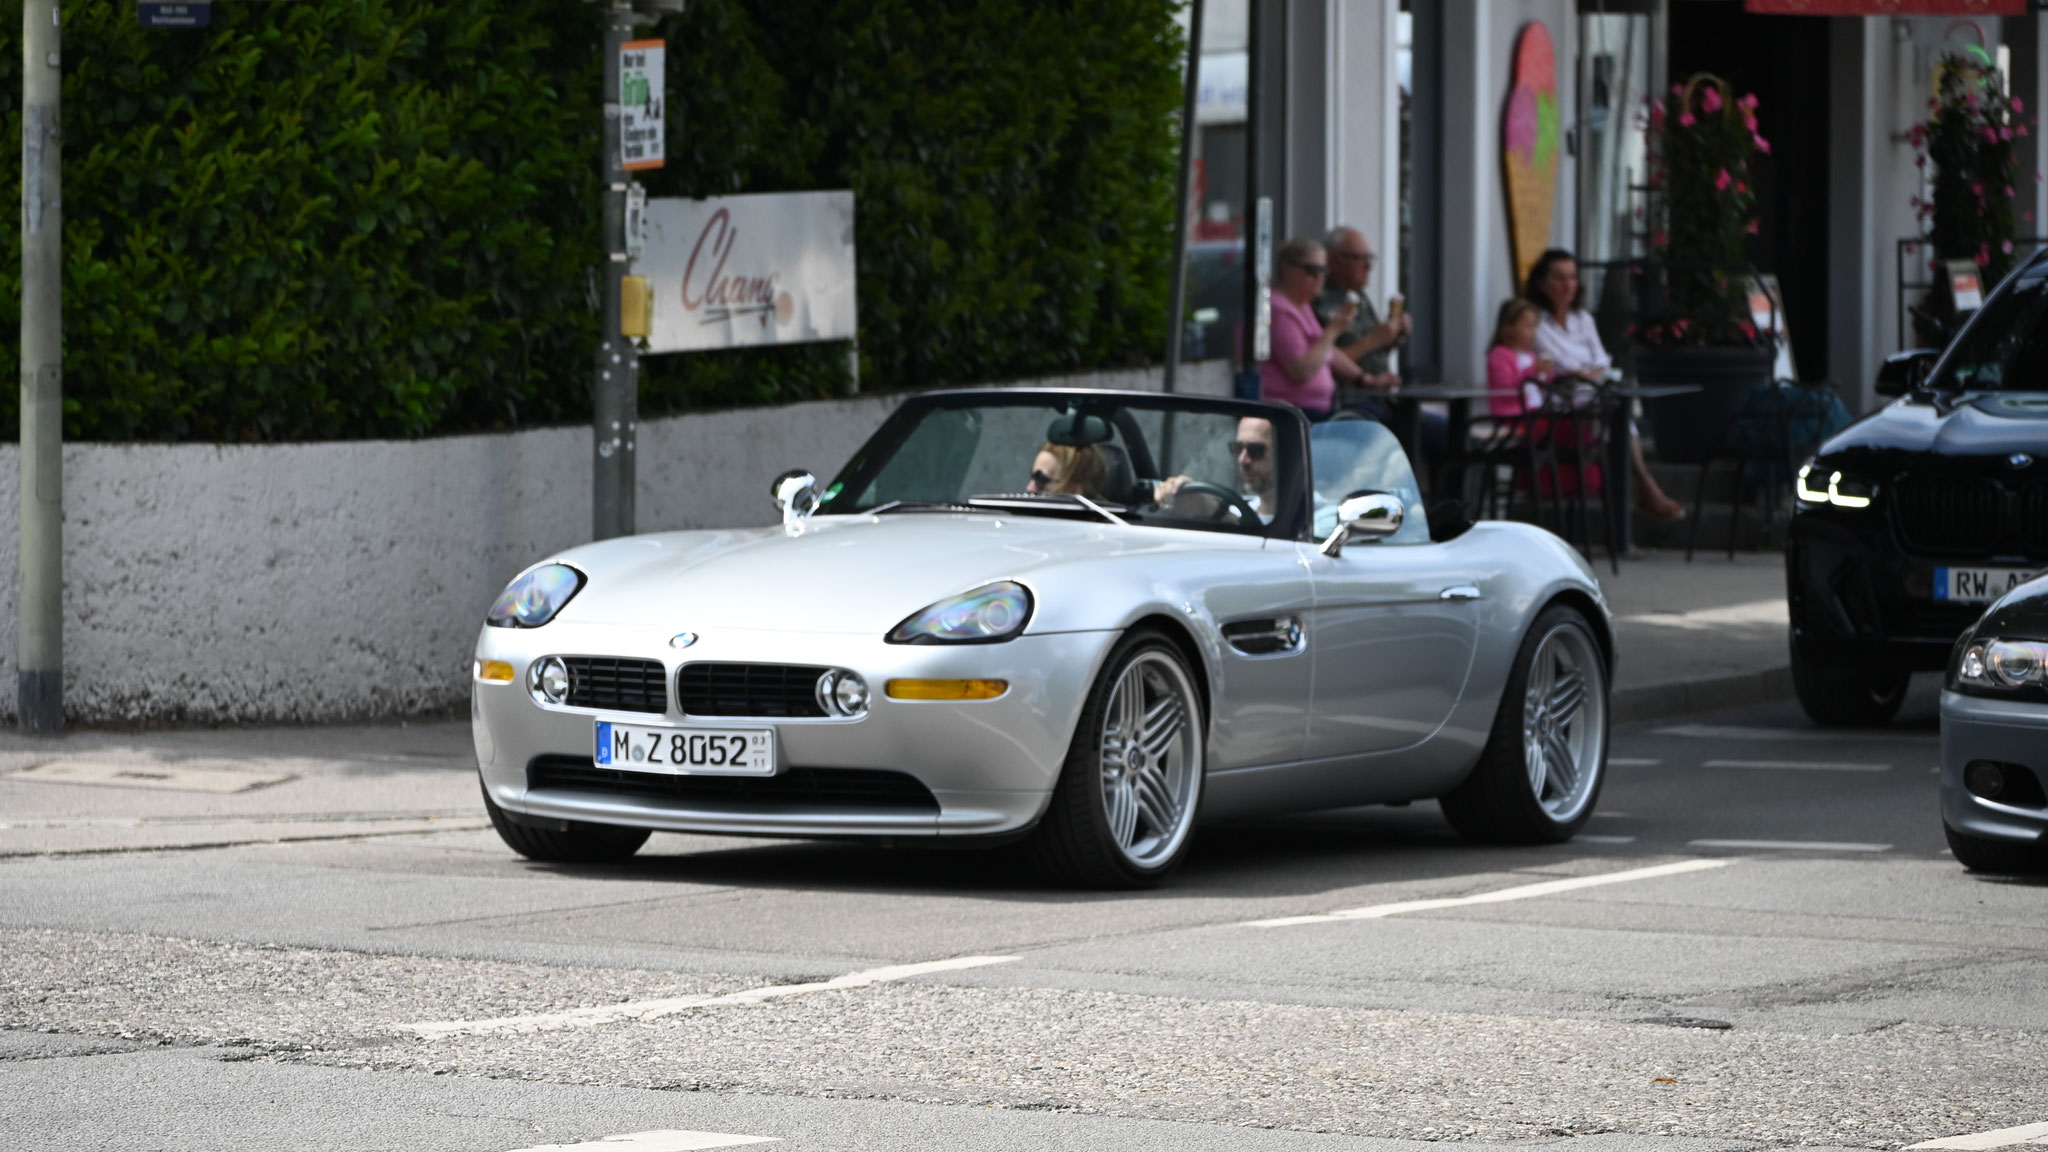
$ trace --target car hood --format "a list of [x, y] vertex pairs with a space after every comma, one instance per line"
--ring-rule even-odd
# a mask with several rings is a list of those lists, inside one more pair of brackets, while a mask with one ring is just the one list
[[1820, 454], [1875, 452], [1927, 453], [1942, 456], [1989, 456], [2023, 452], [2048, 459], [2048, 392], [1977, 394], [1948, 409], [1918, 397], [1898, 400], [1828, 439]]
[[779, 526], [759, 529], [691, 531], [630, 537], [587, 545], [559, 556], [587, 573], [590, 582], [559, 616], [563, 622], [619, 623], [652, 622], [663, 628], [698, 629], [710, 624], [768, 631], [881, 634], [933, 602], [997, 580], [1016, 578], [1030, 587], [1054, 565], [1081, 560], [1112, 563], [1116, 558], [1187, 548], [1186, 538], [1210, 534], [1013, 515], [908, 512], [888, 515], [816, 517], [794, 536]]

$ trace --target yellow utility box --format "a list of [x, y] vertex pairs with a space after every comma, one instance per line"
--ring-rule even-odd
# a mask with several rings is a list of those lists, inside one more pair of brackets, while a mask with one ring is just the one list
[[647, 277], [627, 275], [623, 277], [621, 287], [620, 334], [627, 338], [644, 339], [651, 337], [653, 311], [653, 293]]

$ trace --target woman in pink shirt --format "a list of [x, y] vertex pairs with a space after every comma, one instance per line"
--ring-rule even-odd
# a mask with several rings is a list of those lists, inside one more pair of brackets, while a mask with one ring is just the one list
[[1298, 237], [1285, 241], [1276, 258], [1275, 281], [1271, 304], [1270, 357], [1259, 365], [1261, 398], [1297, 406], [1313, 420], [1328, 417], [1334, 409], [1337, 378], [1357, 382], [1365, 375], [1356, 363], [1334, 345], [1357, 311], [1357, 303], [1349, 303], [1333, 319], [1327, 331], [1317, 320], [1309, 305], [1320, 290], [1328, 268], [1324, 248], [1315, 240]]

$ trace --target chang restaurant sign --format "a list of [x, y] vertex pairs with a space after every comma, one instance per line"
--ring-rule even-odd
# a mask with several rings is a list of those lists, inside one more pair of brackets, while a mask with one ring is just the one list
[[631, 271], [649, 279], [654, 303], [648, 350], [656, 353], [851, 339], [856, 335], [854, 199], [850, 191], [730, 196], [703, 200], [660, 198], [647, 202], [642, 250]]

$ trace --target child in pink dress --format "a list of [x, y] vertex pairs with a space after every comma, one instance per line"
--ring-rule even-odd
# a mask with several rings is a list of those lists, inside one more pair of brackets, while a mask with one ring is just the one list
[[[1495, 418], [1515, 421], [1545, 409], [1548, 390], [1555, 376], [1554, 364], [1536, 352], [1537, 331], [1541, 314], [1535, 305], [1523, 297], [1509, 298], [1500, 308], [1488, 361], [1489, 410]], [[1601, 490], [1600, 469], [1593, 463], [1566, 464], [1559, 471], [1560, 485], [1568, 496], [1577, 490], [1579, 471], [1583, 469], [1589, 494]], [[1522, 433], [1539, 443], [1552, 434], [1553, 421], [1539, 418], [1527, 421]], [[1582, 425], [1581, 447], [1598, 433], [1590, 422], [1565, 420], [1566, 436], [1574, 424]], [[1546, 495], [1550, 488], [1548, 475], [1542, 478]]]

